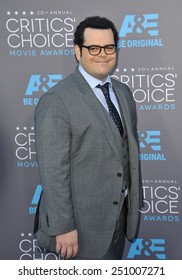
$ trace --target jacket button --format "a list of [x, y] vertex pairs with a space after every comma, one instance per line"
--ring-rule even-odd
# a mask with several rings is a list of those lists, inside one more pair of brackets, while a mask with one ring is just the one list
[[115, 201], [114, 200], [113, 205], [118, 205], [118, 203], [119, 202]]
[[117, 173], [117, 174], [118, 177], [122, 177], [122, 174], [121, 173]]

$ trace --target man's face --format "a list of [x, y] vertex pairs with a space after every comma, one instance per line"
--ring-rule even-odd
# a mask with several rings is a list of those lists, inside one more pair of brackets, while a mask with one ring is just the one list
[[[92, 76], [101, 80], [105, 78], [112, 70], [114, 67], [116, 63], [116, 51], [115, 53], [111, 55], [107, 55], [102, 48], [100, 54], [93, 56], [90, 54], [88, 49], [83, 47], [81, 53], [79, 45], [75, 45], [75, 52], [77, 59], [84, 69]], [[86, 28], [84, 32], [84, 46], [99, 45], [97, 46], [115, 45], [113, 33], [111, 29], [100, 29]]]

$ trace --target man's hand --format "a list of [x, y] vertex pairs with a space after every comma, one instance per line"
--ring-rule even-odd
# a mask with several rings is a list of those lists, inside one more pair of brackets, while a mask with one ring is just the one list
[[73, 230], [73, 231], [60, 235], [56, 236], [56, 250], [57, 254], [60, 254], [62, 258], [66, 259], [70, 259], [75, 257], [77, 255], [78, 251], [78, 235], [77, 230]]

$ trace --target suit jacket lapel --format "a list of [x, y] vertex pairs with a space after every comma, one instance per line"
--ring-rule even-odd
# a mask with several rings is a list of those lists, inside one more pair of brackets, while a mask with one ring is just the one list
[[123, 117], [123, 122], [125, 126], [125, 130], [126, 129], [128, 130], [130, 127], [131, 129], [131, 122], [129, 110], [128, 104], [126, 100], [124, 95], [121, 93], [121, 89], [116, 89], [118, 88], [113, 85], [113, 88], [117, 98], [119, 105], [121, 113], [122, 119]]
[[[118, 135], [117, 136], [116, 134], [117, 130], [114, 128], [112, 123], [113, 121], [110, 117], [108, 113], [100, 102], [94, 94], [90, 88], [90, 91], [88, 93], [84, 95], [84, 99], [87, 104], [92, 110], [97, 117], [99, 123], [102, 131], [118, 158], [121, 160], [120, 150], [119, 146], [121, 145], [121, 137], [118, 130]], [[119, 135], [120, 143], [120, 145], [118, 145], [118, 143], [117, 139]], [[114, 136], [115, 134], [115, 138]]]
[[121, 152], [120, 154], [121, 146], [121, 137], [118, 130], [116, 129], [112, 119], [110, 117], [108, 113], [100, 102], [97, 98], [92, 90], [86, 81], [77, 69], [74, 73], [75, 83], [77, 80], [77, 86], [79, 87], [79, 91], [81, 91], [84, 100], [91, 109], [93, 112], [96, 117], [97, 115], [97, 121], [100, 126], [101, 130], [111, 146], [119, 160], [121, 160]]
[[[120, 108], [122, 110], [122, 114], [124, 119], [125, 127], [127, 131], [128, 139], [130, 154], [130, 158], [133, 167], [137, 165], [138, 163], [138, 159], [136, 156], [138, 152], [138, 148], [137, 145], [135, 137], [134, 139], [134, 134], [132, 130], [132, 126], [131, 121], [132, 123], [131, 116], [128, 101], [127, 102], [126, 98], [124, 94], [121, 94], [121, 89], [117, 89], [117, 87], [113, 86], [115, 93], [117, 97]], [[127, 94], [129, 94], [128, 92]]]

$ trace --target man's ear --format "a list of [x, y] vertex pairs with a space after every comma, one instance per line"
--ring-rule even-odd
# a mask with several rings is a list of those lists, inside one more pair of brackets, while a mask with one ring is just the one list
[[75, 55], [77, 60], [80, 61], [81, 53], [80, 47], [77, 45], [74, 46]]

